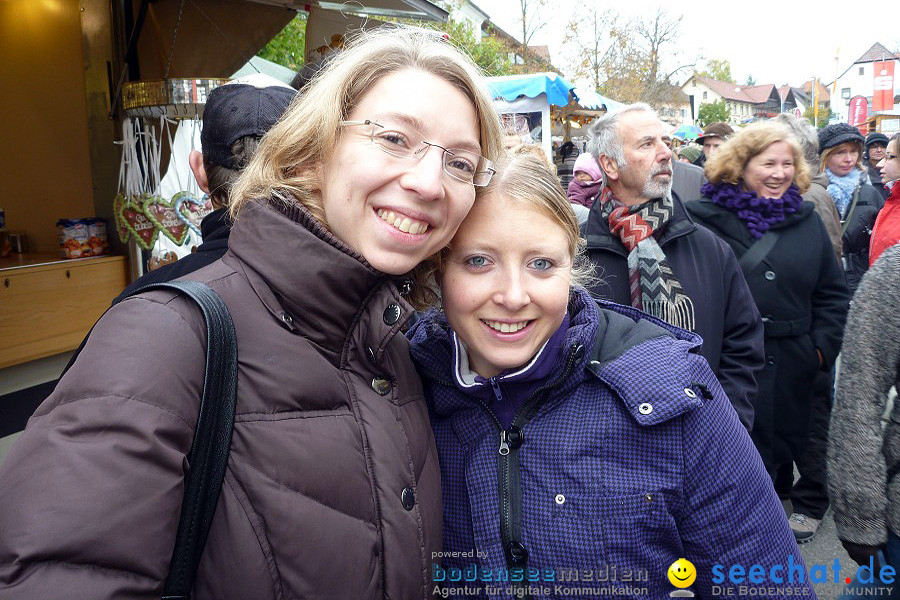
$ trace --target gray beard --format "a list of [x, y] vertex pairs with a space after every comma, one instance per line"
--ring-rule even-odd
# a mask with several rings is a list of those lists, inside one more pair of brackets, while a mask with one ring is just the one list
[[[651, 173], [642, 190], [642, 194], [644, 198], [651, 199], [660, 198], [669, 195], [672, 183], [672, 176], [670, 175], [667, 183], [660, 182], [653, 179], [654, 175], [658, 173], [660, 169], [656, 169], [655, 172]], [[671, 172], [671, 165], [669, 169]]]

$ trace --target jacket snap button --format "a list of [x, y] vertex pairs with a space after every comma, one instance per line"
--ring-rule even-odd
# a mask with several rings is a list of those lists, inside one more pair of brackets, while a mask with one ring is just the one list
[[773, 281], [776, 277], [776, 275], [773, 271], [769, 270], [770, 271], [766, 271], [764, 275], [765, 279], [769, 281]]
[[769, 365], [775, 365], [775, 361], [776, 363], [774, 356], [771, 355], [767, 357], [767, 361]]
[[399, 319], [401, 315], [401, 310], [399, 305], [391, 303], [385, 310], [383, 314], [383, 319], [385, 323], [390, 326], [395, 324]]
[[284, 323], [290, 326], [294, 325], [293, 324], [293, 319], [288, 313], [284, 312], [280, 315]]
[[652, 405], [649, 403], [643, 403], [639, 405], [638, 409], [641, 414], [646, 415], [652, 413], [653, 409]]
[[555, 497], [555, 502], [559, 505], [561, 505], [565, 503], [565, 496], [562, 494], [557, 494]]
[[402, 490], [401, 495], [401, 501], [402, 505], [405, 510], [410, 511], [414, 508], [415, 504], [415, 496], [414, 491], [411, 487], [407, 487]]
[[523, 565], [527, 562], [528, 554], [527, 550], [523, 544], [517, 541], [511, 541], [509, 545], [509, 554], [515, 566], [519, 566]]
[[372, 380], [371, 386], [373, 390], [377, 393], [382, 396], [387, 395], [391, 389], [391, 385], [389, 381], [384, 379], [376, 378]]
[[689, 388], [685, 388], [684, 391], [685, 395], [689, 397], [690, 398], [696, 398], [696, 394], [693, 390]]

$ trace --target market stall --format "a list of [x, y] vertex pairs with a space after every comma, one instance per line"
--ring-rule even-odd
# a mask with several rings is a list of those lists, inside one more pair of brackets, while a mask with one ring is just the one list
[[[158, 223], [143, 219], [115, 201], [121, 188], [120, 167], [127, 84], [145, 83], [131, 88], [134, 92], [164, 92], [162, 101], [143, 102], [133, 95], [130, 111], [170, 105], [193, 110], [165, 118], [188, 119], [191, 130], [204, 101], [202, 83], [228, 77], [243, 65], [302, 9], [309, 13], [311, 26], [307, 40], [312, 50], [320, 54], [349, 28], [372, 16], [447, 19], [447, 12], [428, 0], [365, 0], [351, 4], [312, 1], [303, 3], [274, 0], [144, 0], [60, 2], [1, 2], [0, 51], [9, 67], [0, 104], [16, 151], [8, 153], [7, 169], [16, 176], [0, 180], [0, 211], [8, 228], [0, 239], [0, 437], [18, 430], [46, 391], [31, 391], [57, 378], [68, 356], [122, 288], [141, 273], [141, 253], [125, 241], [152, 235], [178, 238], [191, 226], [179, 218], [177, 207], [166, 205], [191, 182], [184, 169], [176, 190], [159, 185], [160, 201], [143, 204], [153, 212]], [[169, 136], [157, 125], [157, 135], [166, 137], [156, 164], [169, 165]], [[91, 231], [101, 218], [108, 224], [106, 245]], [[169, 101], [187, 89], [190, 102]], [[191, 203], [182, 203], [186, 210], [182, 216], [191, 221]], [[148, 153], [140, 151], [141, 166], [147, 164]], [[141, 137], [150, 129], [141, 127], [134, 134]]]
[[551, 136], [555, 125], [561, 127], [564, 140], [570, 138], [572, 126], [578, 127], [588, 124], [608, 111], [617, 109], [622, 104], [587, 90], [580, 90], [555, 72], [534, 74], [492, 77], [487, 80], [494, 100], [494, 104], [507, 130], [534, 143], [539, 143], [547, 155], [552, 157]]

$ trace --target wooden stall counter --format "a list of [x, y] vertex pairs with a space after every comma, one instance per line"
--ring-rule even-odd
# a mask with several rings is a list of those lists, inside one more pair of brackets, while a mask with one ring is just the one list
[[79, 259], [60, 259], [57, 254], [17, 254], [0, 260], [0, 368], [22, 363], [76, 349], [95, 322], [128, 283], [127, 261], [125, 256], [103, 256]]

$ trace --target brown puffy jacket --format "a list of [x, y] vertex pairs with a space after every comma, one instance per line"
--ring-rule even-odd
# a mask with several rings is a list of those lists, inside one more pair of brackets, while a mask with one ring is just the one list
[[808, 191], [802, 195], [804, 200], [814, 203], [816, 212], [824, 224], [837, 260], [840, 264], [843, 251], [843, 244], [841, 238], [841, 229], [840, 218], [832, 197], [826, 189], [829, 183], [827, 175], [822, 172], [813, 177]]
[[[188, 276], [209, 284], [228, 304], [238, 335], [238, 404], [228, 469], [195, 587], [194, 600], [423, 598], [431, 595], [429, 563], [440, 542], [439, 470], [421, 387], [399, 328], [412, 311], [389, 278], [370, 267], [300, 208], [277, 209], [256, 204], [249, 206], [232, 230], [229, 253], [221, 260]], [[206, 337], [201, 314], [190, 301], [165, 291], [134, 296], [113, 307], [99, 322], [74, 366], [38, 410], [0, 468], [0, 597], [4, 600], [86, 600], [159, 598], [174, 541], [189, 450], [202, 387]]]

